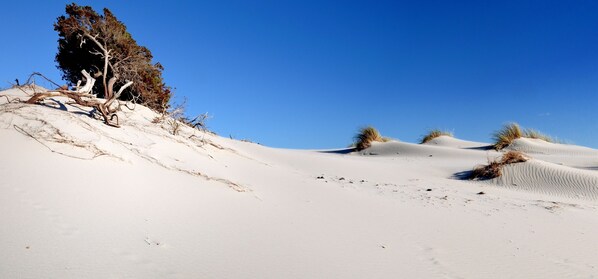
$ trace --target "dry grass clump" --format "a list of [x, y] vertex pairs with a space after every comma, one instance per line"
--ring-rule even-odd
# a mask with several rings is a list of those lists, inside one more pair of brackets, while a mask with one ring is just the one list
[[354, 146], [358, 151], [366, 149], [370, 147], [372, 142], [376, 141], [379, 142], [386, 142], [390, 141], [390, 138], [384, 137], [381, 136], [377, 129], [373, 127], [369, 126], [367, 127], [361, 128], [354, 138]]
[[451, 132], [439, 130], [440, 129], [435, 129], [430, 131], [429, 132], [429, 133], [422, 138], [420, 142], [420, 144], [424, 144], [424, 143], [428, 142], [433, 139], [442, 136], [448, 136], [453, 137], [453, 135]]
[[503, 149], [512, 143], [515, 139], [520, 138], [524, 135], [520, 127], [517, 123], [511, 123], [504, 125], [502, 129], [498, 131], [493, 134], [493, 138], [495, 141], [494, 148], [497, 150]]
[[526, 138], [538, 139], [543, 140], [547, 142], [561, 142], [549, 136], [538, 131], [534, 129], [523, 129], [516, 123], [510, 123], [505, 125], [502, 129], [494, 133], [493, 137], [495, 141], [494, 148], [498, 150], [502, 149], [510, 145], [515, 139], [523, 137]]
[[199, 115], [193, 118], [188, 117], [186, 113], [186, 99], [184, 99], [182, 103], [177, 104], [173, 104], [171, 108], [168, 109], [165, 107], [162, 113], [158, 116], [153, 119], [151, 123], [157, 124], [162, 123], [166, 124], [166, 127], [162, 126], [168, 129], [173, 136], [179, 134], [181, 128], [185, 125], [189, 127], [197, 129], [201, 131], [208, 132], [206, 124], [207, 120], [211, 118], [207, 112]]
[[499, 160], [491, 161], [488, 165], [484, 166], [479, 166], [474, 168], [469, 178], [471, 180], [481, 180], [492, 179], [498, 177], [502, 175], [502, 169], [505, 165], [523, 162], [526, 162], [529, 158], [525, 156], [522, 152], [516, 151], [509, 151], [502, 156]]
[[501, 164], [504, 165], [516, 163], [525, 162], [529, 159], [525, 154], [519, 151], [509, 151], [503, 155], [500, 161]]
[[499, 162], [495, 161], [494, 161], [487, 164], [489, 165], [483, 166], [479, 166], [475, 168], [474, 168], [469, 178], [471, 180], [481, 180], [492, 179], [498, 177], [502, 175], [502, 167]]

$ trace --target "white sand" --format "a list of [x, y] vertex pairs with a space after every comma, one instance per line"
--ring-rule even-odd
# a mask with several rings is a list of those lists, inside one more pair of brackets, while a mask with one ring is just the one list
[[462, 148], [475, 149], [489, 149], [493, 147], [487, 143], [475, 142], [471, 141], [467, 141], [448, 136], [443, 135], [432, 139], [425, 143], [425, 145], [436, 145], [448, 147]]
[[[6, 104], [6, 97], [0, 100], [0, 197], [0, 278], [572, 278], [598, 277], [598, 150], [553, 144], [524, 139], [512, 147], [527, 151], [533, 159], [527, 162], [508, 166], [503, 177], [488, 181], [465, 181], [457, 178], [474, 167], [502, 154], [485, 148], [488, 144], [470, 142], [444, 137], [424, 145], [396, 142], [374, 144], [370, 149], [358, 153], [305, 151], [278, 149], [227, 139], [185, 127], [178, 136], [170, 135], [166, 124], [151, 124], [155, 114], [140, 106], [122, 114], [123, 128], [111, 128], [86, 115], [88, 109], [47, 101], [49, 107], [16, 103]], [[12, 88], [0, 95], [24, 95]]]

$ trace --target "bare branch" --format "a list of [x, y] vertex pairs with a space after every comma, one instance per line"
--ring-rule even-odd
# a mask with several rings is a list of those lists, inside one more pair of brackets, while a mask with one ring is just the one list
[[[86, 80], [86, 84], [81, 88], [76, 92], [80, 93], [90, 93], [92, 90], [96, 80], [92, 77], [91, 76], [86, 70], [83, 70], [81, 71]], [[80, 84], [80, 81], [79, 80], [78, 85]]]
[[27, 85], [31, 84], [32, 81], [34, 76], [39, 76], [46, 80], [47, 81], [51, 83], [57, 87], [62, 87], [56, 83], [42, 74], [38, 72], [35, 72], [31, 74], [27, 80], [23, 85]]
[[88, 38], [92, 40], [104, 53], [107, 53], [107, 51], [103, 46], [97, 39], [97, 37], [100, 35], [98, 34], [95, 36], [90, 35], [88, 32], [84, 32], [83, 35], [83, 36]]
[[111, 77], [108, 83], [107, 93], [105, 97], [108, 100], [112, 99], [113, 93], [113, 87], [117, 79], [116, 77]]
[[26, 103], [33, 104], [50, 97], [63, 96], [73, 99], [75, 103], [84, 106], [92, 107], [99, 111], [103, 118], [105, 123], [110, 126], [119, 127], [119, 119], [116, 112], [120, 110], [120, 105], [115, 108], [110, 108], [111, 104], [120, 96], [125, 89], [131, 86], [133, 82], [129, 81], [119, 89], [117, 93], [113, 95], [113, 87], [117, 79], [116, 77], [111, 78], [109, 85], [110, 96], [107, 100], [103, 102], [96, 98], [91, 92], [96, 80], [86, 71], [82, 69], [82, 73], [86, 80], [84, 87], [79, 87], [81, 82], [79, 81], [76, 91], [59, 89], [34, 94]]
[[98, 55], [103, 56], [104, 54], [98, 51], [92, 51], [94, 52], [90, 51], [89, 52], [94, 55]]
[[124, 90], [132, 85], [133, 83], [132, 81], [128, 81], [127, 83], [120, 88], [118, 92], [109, 99], [106, 102], [106, 106], [110, 106], [114, 100], [118, 99]]

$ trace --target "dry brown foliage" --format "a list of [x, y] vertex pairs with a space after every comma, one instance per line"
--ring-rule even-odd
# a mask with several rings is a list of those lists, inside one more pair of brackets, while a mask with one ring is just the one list
[[381, 142], [386, 142], [391, 140], [386, 137], [382, 137], [378, 131], [378, 130], [373, 127], [369, 126], [367, 127], [361, 128], [359, 132], [355, 135], [354, 140], [355, 140], [354, 145], [358, 151], [366, 149], [370, 147], [372, 142], [376, 141]]
[[526, 162], [529, 158], [525, 156], [522, 152], [516, 151], [510, 151], [506, 153], [498, 160], [491, 161], [488, 165], [475, 167], [471, 173], [469, 180], [483, 180], [492, 179], [498, 177], [502, 175], [502, 169], [505, 165], [523, 162]]

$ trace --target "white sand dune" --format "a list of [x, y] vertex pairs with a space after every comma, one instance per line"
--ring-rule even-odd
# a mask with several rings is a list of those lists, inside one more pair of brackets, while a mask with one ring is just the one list
[[[363, 152], [348, 153], [277, 149], [221, 137], [185, 127], [175, 136], [167, 123], [154, 124], [155, 113], [141, 106], [122, 112], [122, 128], [109, 127], [89, 116], [89, 109], [66, 104], [61, 98], [46, 102], [46, 106], [7, 102], [6, 98], [0, 97], [0, 243], [0, 278], [551, 278], [590, 277], [598, 275], [598, 209], [594, 171], [585, 171], [536, 160], [506, 168], [503, 181], [472, 182], [456, 179], [454, 175], [499, 156], [499, 152], [477, 148], [484, 144], [466, 144], [447, 139], [425, 145], [394, 142], [374, 145]], [[584, 154], [568, 156], [570, 164], [591, 165]], [[23, 92], [13, 89], [0, 93], [6, 95], [23, 98]]]

